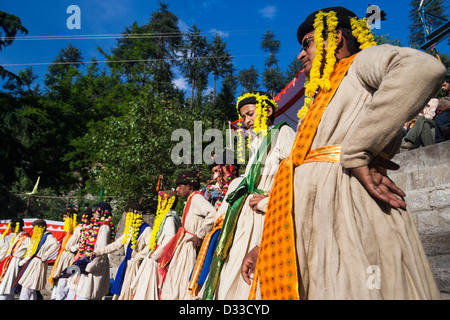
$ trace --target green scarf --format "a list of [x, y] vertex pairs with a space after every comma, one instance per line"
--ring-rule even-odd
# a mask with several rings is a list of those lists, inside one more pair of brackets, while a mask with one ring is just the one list
[[223, 225], [211, 263], [210, 271], [203, 296], [203, 300], [213, 300], [215, 292], [223, 264], [228, 255], [233, 239], [238, 219], [244, 203], [250, 194], [266, 194], [264, 190], [256, 189], [261, 177], [260, 173], [262, 165], [267, 154], [266, 153], [270, 146], [273, 133], [280, 129], [284, 125], [288, 125], [285, 121], [271, 128], [261, 143], [247, 176], [243, 179], [237, 188], [227, 196], [227, 200], [230, 204], [227, 210], [224, 220]]

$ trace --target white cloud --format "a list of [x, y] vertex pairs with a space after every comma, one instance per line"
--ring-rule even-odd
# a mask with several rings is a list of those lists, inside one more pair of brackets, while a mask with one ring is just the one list
[[173, 83], [178, 89], [183, 90], [187, 90], [188, 88], [187, 81], [183, 78], [179, 78], [174, 80], [173, 79]]
[[268, 19], [275, 17], [277, 13], [277, 8], [274, 6], [269, 5], [264, 8], [258, 11], [264, 18], [270, 18]]
[[215, 36], [217, 33], [220, 37], [225, 38], [229, 37], [229, 32], [221, 31], [216, 29], [212, 29], [208, 31]]

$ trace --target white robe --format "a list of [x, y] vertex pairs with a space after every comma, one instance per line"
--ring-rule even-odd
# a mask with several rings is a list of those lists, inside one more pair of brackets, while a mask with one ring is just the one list
[[362, 185], [351, 173], [350, 168], [368, 165], [373, 157], [383, 151], [401, 130], [403, 124], [420, 112], [440, 85], [444, 76], [444, 67], [433, 56], [412, 49], [384, 45], [368, 48], [358, 54], [324, 113], [315, 136], [311, 149], [338, 144], [342, 145], [340, 163], [313, 162], [304, 164], [294, 170], [294, 218], [296, 229], [296, 249], [298, 261], [301, 299], [415, 299], [438, 298], [439, 294], [410, 211], [391, 208], [371, 197]]
[[174, 253], [168, 269], [167, 276], [162, 288], [161, 297], [162, 300], [183, 300], [192, 298], [188, 293], [189, 278], [196, 261], [197, 253], [192, 243], [187, 241], [195, 234], [198, 238], [203, 239], [206, 234], [213, 228], [215, 208], [200, 194], [196, 194], [192, 198], [190, 207], [186, 217], [184, 226], [186, 232]]
[[[146, 250], [148, 247], [152, 230], [151, 226], [147, 226], [138, 238], [136, 242], [136, 247], [132, 251], [131, 258], [128, 260], [122, 286], [121, 291], [119, 296], [114, 295], [114, 300], [131, 300], [133, 292], [130, 286], [136, 275], [140, 265], [145, 255]], [[123, 244], [124, 234], [112, 243], [103, 248], [101, 248], [94, 250], [94, 255], [99, 256], [103, 256], [119, 250], [124, 248], [125, 254], [131, 239], [131, 235], [130, 234], [125, 244]]]
[[[84, 299], [95, 300], [99, 300], [109, 292], [109, 281], [110, 277], [109, 262], [108, 256], [97, 256], [87, 265], [86, 270], [87, 274], [83, 274], [80, 276], [78, 284], [76, 288], [76, 296]], [[108, 245], [111, 240], [111, 229], [109, 225], [105, 224], [99, 228], [95, 245], [94, 250], [98, 250]], [[78, 278], [73, 276], [72, 278]]]
[[[2, 281], [0, 284], [0, 295], [8, 295], [12, 294], [13, 286], [16, 280], [19, 273], [19, 263], [24, 257], [26, 253], [31, 238], [27, 237], [21, 244], [12, 254], [12, 258], [9, 264], [8, 268]], [[13, 246], [18, 241], [21, 235], [26, 232], [22, 231], [15, 237]], [[7, 249], [7, 251], [9, 247], [9, 243]], [[13, 239], [11, 237], [10, 241]]]
[[[247, 300], [250, 292], [250, 286], [243, 279], [241, 273], [242, 260], [249, 251], [260, 244], [262, 233], [265, 215], [254, 211], [249, 204], [252, 195], [248, 195], [240, 213], [235, 232], [232, 245], [228, 255], [223, 265], [216, 290], [215, 299], [222, 300]], [[283, 126], [275, 136], [273, 136], [270, 149], [267, 154], [264, 165], [261, 169], [261, 178], [257, 188], [270, 193], [279, 164], [284, 159], [290, 154], [295, 137], [295, 132], [288, 126]], [[246, 170], [247, 175], [254, 157], [258, 148], [262, 141], [262, 138], [255, 138], [251, 144], [252, 156], [249, 160]], [[264, 198], [258, 205], [258, 209], [265, 214], [268, 198]]]
[[132, 281], [131, 287], [134, 291], [134, 295], [133, 300], [159, 300], [158, 273], [158, 266], [159, 268], [158, 260], [162, 252], [167, 244], [172, 238], [176, 234], [177, 230], [173, 217], [170, 217], [165, 220], [163, 228], [157, 242], [157, 248], [152, 252], [148, 252], [141, 264], [133, 282]]

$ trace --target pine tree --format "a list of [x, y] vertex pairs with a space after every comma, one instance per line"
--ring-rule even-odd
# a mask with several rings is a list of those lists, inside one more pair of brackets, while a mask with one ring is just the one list
[[[411, 7], [409, 16], [411, 20], [409, 40], [411, 46], [419, 46], [425, 43], [425, 39], [424, 24], [422, 20], [421, 13], [419, 6], [422, 0], [413, 0], [409, 3]], [[428, 32], [431, 33], [435, 29], [442, 25], [443, 21], [434, 17], [439, 17], [445, 19], [449, 18], [445, 13], [444, 4], [444, 0], [429, 0], [423, 2], [423, 7], [425, 7], [432, 2], [434, 2], [426, 9], [426, 13], [430, 15], [425, 22], [428, 27], [429, 27]]]
[[276, 93], [282, 90], [286, 81], [285, 78], [278, 65], [278, 60], [275, 55], [279, 52], [281, 46], [281, 42], [275, 39], [275, 36], [273, 32], [269, 30], [264, 35], [261, 43], [261, 47], [264, 51], [269, 53], [269, 56], [266, 60], [265, 64], [266, 68], [263, 74], [263, 82], [266, 88], [273, 97], [277, 94]]

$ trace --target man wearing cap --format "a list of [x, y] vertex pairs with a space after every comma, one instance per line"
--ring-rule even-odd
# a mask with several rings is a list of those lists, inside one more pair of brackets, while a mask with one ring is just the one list
[[23, 266], [23, 267], [17, 281], [19, 285], [17, 288], [20, 288], [20, 300], [37, 300], [37, 291], [43, 290], [46, 286], [47, 280], [48, 259], [59, 249], [60, 245], [52, 233], [48, 231], [46, 221], [42, 219], [37, 219], [32, 223], [33, 229], [33, 233], [24, 259], [19, 262], [19, 266]]
[[448, 140], [450, 140], [450, 76], [446, 76], [444, 83], [442, 85], [442, 90], [446, 95], [439, 100], [439, 104], [436, 110], [435, 121], [436, 125], [435, 136], [435, 142], [438, 143]]
[[188, 293], [189, 278], [196, 261], [197, 253], [201, 246], [202, 240], [205, 236], [213, 227], [215, 210], [213, 206], [206, 200], [202, 194], [198, 191], [200, 187], [200, 179], [197, 172], [193, 171], [184, 171], [179, 174], [176, 181], [176, 192], [179, 197], [183, 199], [187, 199], [182, 218], [182, 224], [177, 233], [166, 246], [159, 260], [161, 268], [167, 269], [167, 273], [165, 281], [162, 287], [161, 296], [161, 300], [183, 300], [192, 298]]
[[10, 229], [12, 233], [8, 243], [6, 239], [2, 239], [7, 245], [6, 257], [4, 257], [0, 263], [0, 300], [14, 300], [14, 284], [19, 274], [20, 269], [19, 266], [21, 260], [25, 257], [30, 240], [29, 234], [23, 230], [24, 222], [22, 218], [12, 218], [10, 223], [11, 223]]
[[230, 204], [225, 217], [215, 253], [212, 259], [209, 277], [205, 285], [203, 299], [234, 300], [247, 299], [250, 291], [250, 285], [244, 281], [241, 275], [241, 267], [242, 261], [246, 254], [260, 244], [268, 197], [280, 162], [288, 156], [294, 142], [295, 132], [285, 122], [274, 126], [275, 114], [277, 104], [268, 93], [260, 91], [253, 91], [244, 94], [237, 99], [237, 110], [246, 127], [252, 135], [249, 147], [251, 155], [245, 170], [245, 178], [234, 191], [227, 196], [227, 200]]
[[[300, 26], [297, 35], [302, 48], [298, 57], [303, 63], [308, 80], [305, 89], [305, 106], [299, 111], [300, 125], [291, 155], [281, 163], [270, 195], [252, 290], [251, 298], [280, 299], [428, 299], [440, 297], [413, 219], [402, 198], [405, 194], [381, 172], [398, 167], [389, 160], [399, 147], [394, 143], [404, 123], [415, 116], [437, 91], [445, 75], [445, 67], [432, 56], [410, 48], [402, 48], [389, 45], [375, 45], [372, 35], [365, 19], [358, 19], [354, 13], [342, 7], [332, 7], [313, 12]], [[243, 268], [244, 277], [252, 274], [252, 264], [247, 262]], [[410, 81], [420, 73], [420, 81]], [[406, 80], [410, 85], [404, 86]]]

